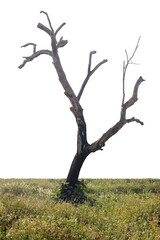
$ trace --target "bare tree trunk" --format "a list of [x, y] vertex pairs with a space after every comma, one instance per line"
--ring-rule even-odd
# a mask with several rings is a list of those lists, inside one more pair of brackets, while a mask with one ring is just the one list
[[[78, 182], [78, 179], [81, 168], [85, 160], [90, 153], [89, 149], [89, 145], [87, 141], [87, 135], [86, 124], [83, 115], [83, 113], [80, 117], [82, 118], [76, 118], [77, 126], [78, 126], [77, 143], [77, 151], [73, 160], [67, 177], [66, 182], [73, 186], [74, 185]], [[72, 107], [71, 110], [72, 112]]]
[[85, 153], [81, 153], [80, 156], [77, 152], [72, 162], [69, 172], [67, 177], [66, 182], [73, 186], [78, 182], [78, 178], [80, 173], [81, 168], [84, 162], [88, 155]]

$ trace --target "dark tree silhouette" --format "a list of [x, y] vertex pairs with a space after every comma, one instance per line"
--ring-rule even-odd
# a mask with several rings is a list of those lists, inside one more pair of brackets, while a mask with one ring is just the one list
[[99, 139], [94, 142], [90, 144], [88, 143], [87, 136], [86, 124], [83, 113], [83, 109], [80, 103], [81, 98], [84, 90], [89, 79], [100, 66], [107, 62], [106, 59], [97, 64], [93, 69], [92, 66], [92, 58], [96, 51], [91, 51], [89, 55], [88, 71], [85, 79], [77, 96], [76, 94], [75, 94], [67, 79], [60, 60], [58, 52], [58, 49], [63, 47], [67, 44], [67, 40], [65, 40], [61, 37], [59, 41], [57, 41], [57, 34], [62, 28], [65, 24], [60, 25], [58, 29], [55, 31], [52, 26], [50, 19], [47, 13], [41, 10], [41, 13], [45, 14], [47, 18], [49, 24], [49, 28], [40, 23], [36, 26], [43, 31], [48, 34], [51, 40], [51, 50], [41, 50], [37, 51], [36, 44], [32, 43], [25, 44], [21, 47], [26, 47], [32, 44], [33, 48], [33, 52], [31, 56], [25, 57], [23, 63], [19, 67], [20, 69], [24, 67], [26, 63], [27, 63], [44, 54], [48, 55], [52, 58], [54, 66], [57, 72], [58, 77], [61, 84], [64, 89], [64, 93], [70, 101], [71, 105], [70, 109], [74, 116], [77, 124], [78, 129], [77, 140], [77, 150], [71, 165], [66, 181], [69, 185], [74, 186], [78, 181], [79, 174], [82, 166], [85, 160], [89, 154], [97, 151], [102, 149], [105, 145], [106, 141], [110, 139], [114, 135], [127, 123], [136, 122], [143, 125], [143, 122], [136, 118], [126, 118], [126, 113], [127, 109], [133, 105], [138, 99], [137, 95], [140, 84], [145, 80], [141, 77], [139, 77], [135, 84], [131, 98], [127, 101], [125, 101], [125, 78], [127, 69], [129, 65], [133, 63], [132, 60], [139, 46], [140, 37], [138, 40], [137, 44], [133, 53], [130, 58], [126, 50], [126, 63], [124, 60], [123, 71], [123, 95], [121, 108], [120, 117], [119, 121], [104, 133]]

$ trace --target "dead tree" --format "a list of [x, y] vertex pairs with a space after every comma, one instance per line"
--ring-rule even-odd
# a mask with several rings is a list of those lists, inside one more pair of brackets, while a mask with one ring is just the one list
[[57, 42], [57, 33], [61, 30], [65, 23], [61, 24], [56, 31], [53, 28], [49, 17], [47, 13], [41, 10], [41, 13], [45, 14], [47, 18], [49, 24], [49, 28], [40, 23], [36, 26], [43, 31], [48, 34], [51, 40], [51, 50], [36, 50], [36, 44], [32, 43], [27, 43], [21, 47], [26, 47], [32, 44], [33, 48], [33, 52], [29, 57], [24, 57], [24, 61], [19, 67], [20, 69], [24, 67], [26, 63], [30, 62], [41, 55], [45, 54], [51, 57], [58, 76], [60, 82], [64, 90], [64, 93], [70, 101], [71, 105], [70, 109], [74, 116], [77, 124], [78, 129], [77, 140], [77, 150], [71, 165], [66, 181], [70, 185], [74, 186], [78, 181], [79, 174], [82, 166], [85, 160], [89, 154], [97, 151], [102, 149], [107, 141], [114, 135], [127, 123], [136, 122], [143, 125], [143, 122], [136, 118], [126, 118], [126, 113], [127, 109], [133, 105], [138, 99], [137, 95], [140, 84], [145, 80], [141, 77], [139, 77], [135, 84], [131, 98], [127, 101], [125, 101], [125, 77], [128, 66], [132, 63], [132, 60], [139, 46], [140, 37], [137, 43], [136, 47], [131, 57], [129, 57], [126, 50], [126, 61], [123, 66], [123, 94], [119, 121], [104, 133], [99, 139], [92, 143], [88, 143], [87, 136], [87, 132], [85, 119], [83, 113], [83, 109], [80, 103], [81, 98], [87, 83], [95, 71], [102, 65], [108, 61], [106, 59], [97, 64], [93, 69], [92, 66], [92, 58], [96, 51], [91, 51], [89, 55], [88, 71], [85, 79], [77, 96], [69, 83], [66, 76], [61, 63], [58, 52], [58, 49], [63, 47], [69, 42], [61, 37]]

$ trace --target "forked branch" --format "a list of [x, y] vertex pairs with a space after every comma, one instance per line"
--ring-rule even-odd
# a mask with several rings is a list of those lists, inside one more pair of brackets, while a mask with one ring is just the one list
[[[34, 47], [33, 54], [27, 57], [22, 57], [25, 58], [25, 59], [22, 64], [17, 67], [20, 69], [22, 69], [25, 65], [26, 63], [31, 61], [38, 57], [38, 56], [43, 55], [45, 54], [51, 56], [52, 58], [52, 52], [49, 50], [42, 50], [36, 51], [36, 46], [34, 43]], [[30, 43], [24, 45], [21, 47], [25, 47], [32, 44]]]
[[138, 91], [140, 84], [144, 81], [146, 81], [141, 77], [140, 76], [136, 83], [134, 87], [132, 97], [125, 103], [122, 106], [120, 117], [120, 120], [112, 127], [107, 131], [96, 141], [89, 146], [89, 152], [94, 152], [101, 149], [105, 146], [105, 142], [118, 132], [126, 123], [136, 122], [142, 125], [144, 125], [144, 123], [138, 119], [133, 117], [129, 119], [126, 119], [126, 113], [127, 109], [133, 105], [138, 99]]
[[[50, 19], [47, 13], [43, 11], [40, 12], [44, 14], [45, 14], [47, 18], [49, 25], [50, 29], [44, 25], [40, 23], [38, 23], [37, 27], [49, 35], [51, 39], [51, 52], [50, 50], [46, 50], [34, 51], [32, 55], [28, 57], [25, 57], [25, 59], [23, 63], [19, 66], [19, 68], [23, 68], [27, 62], [31, 61], [37, 57], [42, 54], [46, 54], [52, 57], [54, 66], [57, 72], [59, 79], [59, 80], [63, 87], [66, 95], [69, 99], [71, 103], [73, 112], [76, 118], [76, 119], [81, 118], [83, 119], [82, 108], [78, 101], [76, 96], [67, 79], [64, 71], [62, 67], [60, 59], [58, 53], [57, 49], [61, 47], [63, 47], [67, 44], [67, 40], [63, 40], [63, 38], [61, 37], [57, 44], [56, 35], [61, 29], [65, 24], [66, 23], [61, 24], [59, 28], [54, 32]], [[23, 46], [27, 46], [32, 44], [27, 44]]]
[[53, 34], [54, 32], [55, 37], [57, 34], [66, 23], [62, 23], [55, 32], [55, 34], [54, 31], [54, 30], [51, 23], [48, 13], [44, 11], [39, 12], [42, 13], [44, 13], [46, 15], [50, 28], [52, 32]]
[[88, 70], [87, 75], [82, 85], [77, 97], [79, 101], [85, 88], [88, 81], [91, 76], [100, 66], [108, 61], [107, 59], [104, 60], [99, 63], [91, 70], [92, 59], [92, 55], [97, 53], [95, 52], [97, 51], [91, 51], [89, 55], [89, 57]]
[[51, 30], [54, 35], [54, 31], [49, 17], [47, 12], [43, 11], [39, 12], [42, 13], [44, 13], [46, 16]]
[[135, 48], [132, 55], [131, 56], [130, 58], [128, 55], [127, 50], [125, 50], [126, 56], [126, 61], [127, 62], [123, 61], [123, 92], [122, 105], [124, 104], [125, 98], [125, 82], [126, 74], [129, 64], [133, 64], [133, 62], [131, 62], [139, 46], [140, 38], [141, 38], [140, 36], [138, 40]]

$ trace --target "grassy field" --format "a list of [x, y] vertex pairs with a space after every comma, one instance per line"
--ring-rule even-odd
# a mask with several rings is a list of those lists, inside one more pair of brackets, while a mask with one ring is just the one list
[[88, 189], [87, 194], [87, 200], [84, 204], [72, 205], [71, 203], [59, 202], [54, 201], [53, 193], [55, 189], [62, 180], [44, 179], [0, 179], [0, 239], [31, 240], [49, 240], [53, 239], [74, 240], [80, 239], [85, 240], [134, 240], [160, 240], [160, 180], [152, 179], [138, 180], [132, 180], [128, 179], [124, 180], [112, 179], [89, 179], [85, 180]]

